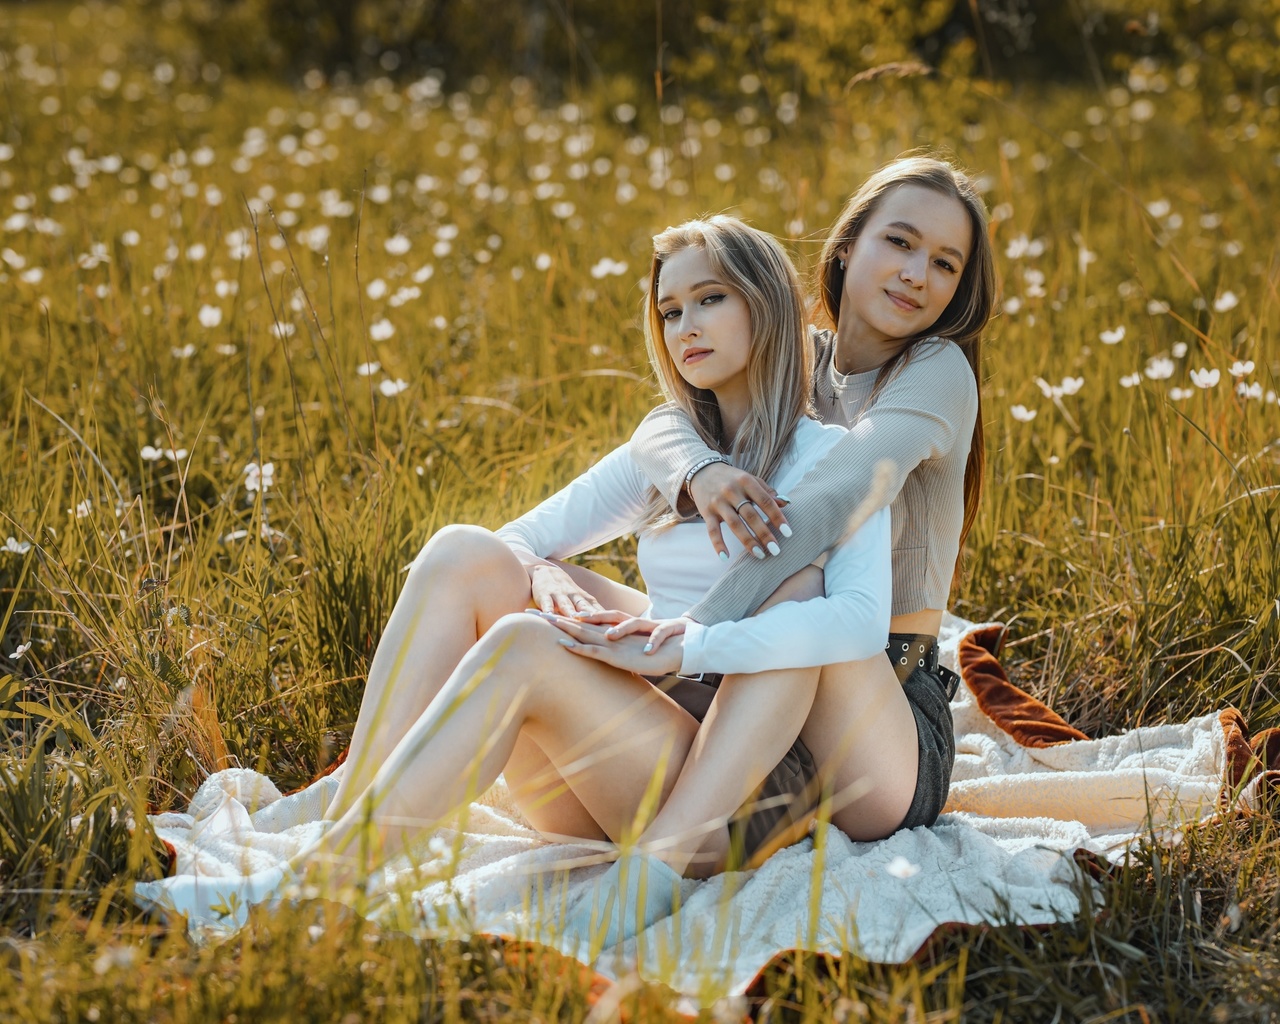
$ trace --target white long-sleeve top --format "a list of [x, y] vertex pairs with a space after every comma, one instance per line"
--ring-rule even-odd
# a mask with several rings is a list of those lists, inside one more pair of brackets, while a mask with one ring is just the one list
[[[685, 631], [681, 674], [750, 673], [774, 669], [818, 666], [868, 658], [883, 651], [887, 640], [891, 605], [891, 520], [888, 508], [879, 510], [852, 536], [830, 552], [824, 567], [825, 596], [801, 602], [784, 602], [750, 618], [707, 625], [691, 621]], [[566, 558], [632, 532], [647, 504], [650, 484], [624, 443], [559, 492], [496, 532], [512, 549], [543, 558]], [[720, 560], [700, 519], [656, 531], [640, 532], [636, 558], [650, 597], [648, 617], [676, 618], [700, 600], [732, 563]], [[806, 418], [799, 423], [790, 448], [769, 482], [780, 493], [787, 493], [846, 433], [845, 429]], [[735, 537], [722, 527], [722, 535], [732, 557], [744, 550]]]

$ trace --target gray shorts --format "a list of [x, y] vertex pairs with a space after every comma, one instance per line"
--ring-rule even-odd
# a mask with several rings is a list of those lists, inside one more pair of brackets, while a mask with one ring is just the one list
[[916, 786], [912, 801], [900, 828], [929, 827], [935, 822], [946, 802], [955, 754], [954, 728], [950, 705], [960, 678], [948, 669], [939, 666], [936, 640], [928, 635], [891, 634], [886, 652], [902, 685], [916, 721], [918, 740], [918, 766]]

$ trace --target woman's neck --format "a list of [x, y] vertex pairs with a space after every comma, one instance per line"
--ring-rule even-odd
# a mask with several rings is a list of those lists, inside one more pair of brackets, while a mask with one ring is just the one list
[[847, 375], [861, 373], [877, 369], [900, 351], [908, 339], [891, 339], [870, 336], [849, 325], [852, 318], [845, 318], [838, 323], [835, 333], [835, 344], [832, 359], [834, 367], [839, 373]]
[[739, 430], [745, 420], [750, 409], [750, 397], [749, 390], [744, 383], [742, 387], [726, 388], [714, 391], [719, 409], [722, 433], [726, 448], [731, 448]]

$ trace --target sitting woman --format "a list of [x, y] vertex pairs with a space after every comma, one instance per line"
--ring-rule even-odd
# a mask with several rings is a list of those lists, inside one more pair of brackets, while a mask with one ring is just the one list
[[[581, 570], [547, 564], [639, 529], [638, 560], [650, 591], [648, 597], [598, 578], [586, 581], [596, 602], [633, 614], [673, 618], [697, 601], [727, 568], [699, 522], [682, 522], [645, 478], [624, 445], [537, 508], [494, 534], [475, 527], [449, 527], [436, 534], [415, 560], [376, 654], [342, 785], [326, 815], [335, 822], [319, 843], [293, 862], [296, 872], [324, 862], [329, 884], [354, 879], [454, 813], [505, 770], [508, 783], [534, 826], [551, 838], [625, 843], [643, 829], [670, 792], [700, 732], [697, 718], [665, 691], [676, 679], [655, 680], [575, 654], [575, 642], [545, 613], [521, 614], [538, 595], [541, 570], [586, 580]], [[646, 342], [666, 396], [686, 411], [708, 445], [779, 490], [791, 487], [845, 435], [843, 427], [823, 426], [807, 415], [812, 354], [803, 329], [801, 290], [793, 267], [776, 240], [729, 217], [716, 217], [671, 228], [656, 237], [647, 302]], [[785, 678], [785, 670], [866, 659], [885, 648], [890, 612], [890, 518], [881, 508], [830, 551], [825, 566], [826, 594], [801, 603], [780, 600], [750, 619], [691, 631], [681, 639], [678, 669], [685, 678], [712, 671]], [[627, 934], [669, 908], [677, 873], [658, 860], [638, 853], [622, 906], [625, 920], [605, 941]], [[808, 708], [794, 706], [785, 687], [764, 685], [756, 715], [791, 744], [804, 724]], [[775, 767], [747, 759], [748, 768], [717, 780], [721, 791], [745, 802]], [[720, 820], [699, 836], [696, 863], [707, 869], [727, 861], [731, 830]], [[846, 693], [845, 716], [874, 738], [878, 708]], [[251, 875], [236, 892], [245, 903], [264, 898], [280, 881]], [[420, 710], [411, 703], [431, 676], [443, 677]], [[746, 842], [764, 837], [747, 810]], [[634, 880], [648, 872], [647, 898]], [[818, 764], [816, 768], [838, 775], [842, 766]], [[806, 777], [791, 764], [783, 774]]]

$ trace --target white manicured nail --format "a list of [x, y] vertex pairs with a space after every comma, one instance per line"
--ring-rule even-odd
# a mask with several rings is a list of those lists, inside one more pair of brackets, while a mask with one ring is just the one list
[[765, 554], [763, 550], [758, 546], [753, 546], [752, 550], [755, 557], [762, 560], [765, 558]]
[[561, 645], [567, 648], [572, 648], [577, 645], [571, 640], [567, 639], [558, 639], [557, 642]]
[[643, 648], [643, 653], [648, 654], [652, 652], [655, 646], [651, 642], [645, 644]]
[[779, 531], [784, 538], [789, 538], [792, 536], [793, 532], [788, 523], [784, 523], [779, 527]]
[[730, 560], [730, 557], [726, 551], [720, 551], [718, 554], [721, 561], [725, 561], [726, 562]]
[[767, 549], [771, 555], [776, 556], [780, 554], [780, 547], [776, 542], [770, 541], [767, 545]]

